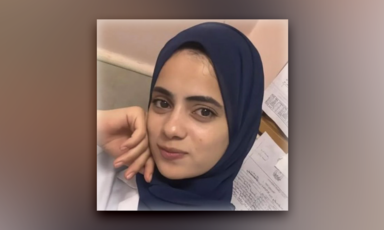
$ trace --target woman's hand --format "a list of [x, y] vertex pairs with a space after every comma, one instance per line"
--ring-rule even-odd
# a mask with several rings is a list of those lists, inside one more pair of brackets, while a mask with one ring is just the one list
[[124, 108], [104, 111], [97, 110], [97, 143], [102, 148], [110, 155], [115, 158], [114, 165], [116, 168], [124, 165], [129, 166], [125, 173], [126, 178], [130, 179], [138, 172], [144, 174], [145, 181], [150, 182], [152, 178], [152, 174], [154, 170], [154, 163], [150, 153], [146, 125], [146, 113], [142, 108], [136, 106]]

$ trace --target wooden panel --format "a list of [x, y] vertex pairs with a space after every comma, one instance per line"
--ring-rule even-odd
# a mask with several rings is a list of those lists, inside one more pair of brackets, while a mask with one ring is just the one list
[[267, 132], [269, 135], [276, 143], [285, 153], [288, 153], [288, 139], [285, 135], [280, 129], [274, 122], [271, 118], [270, 118], [264, 113], [263, 113], [261, 121], [259, 130], [260, 134]]

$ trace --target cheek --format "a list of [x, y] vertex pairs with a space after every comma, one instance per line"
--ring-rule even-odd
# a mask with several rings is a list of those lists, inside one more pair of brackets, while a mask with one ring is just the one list
[[208, 129], [198, 130], [194, 132], [195, 139], [194, 137], [195, 150], [196, 154], [202, 155], [199, 157], [205, 157], [210, 155], [215, 158], [222, 155], [226, 149], [228, 145], [228, 132], [226, 128], [221, 126], [214, 126]]

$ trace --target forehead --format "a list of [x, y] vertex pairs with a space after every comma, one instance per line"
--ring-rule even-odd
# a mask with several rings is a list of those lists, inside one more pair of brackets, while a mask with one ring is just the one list
[[177, 95], [202, 95], [215, 97], [216, 100], [221, 100], [221, 93], [218, 81], [213, 67], [208, 58], [201, 54], [196, 54], [192, 53], [187, 50], [183, 50], [176, 53], [165, 63], [160, 72], [156, 85], [165, 88], [173, 93]]

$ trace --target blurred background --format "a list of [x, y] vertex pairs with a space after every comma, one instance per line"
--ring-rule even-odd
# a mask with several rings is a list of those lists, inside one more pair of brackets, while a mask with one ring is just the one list
[[149, 98], [149, 91], [151, 79], [154, 67], [158, 54], [167, 41], [181, 31], [194, 25], [209, 21], [225, 23], [235, 27], [247, 36], [253, 43], [260, 53], [263, 62], [265, 77], [265, 88], [269, 85], [288, 61], [288, 20], [221, 20], [97, 20], [97, 109], [110, 109], [137, 105], [146, 109]]

